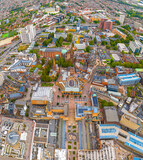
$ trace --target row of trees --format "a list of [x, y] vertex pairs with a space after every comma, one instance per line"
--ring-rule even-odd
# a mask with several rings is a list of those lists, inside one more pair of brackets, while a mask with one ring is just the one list
[[68, 35], [67, 33], [67, 38], [65, 40], [68, 42], [72, 42], [73, 35], [70, 33]]
[[56, 41], [55, 43], [57, 47], [61, 47], [63, 43], [64, 38], [63, 37], [59, 37]]
[[121, 61], [115, 62], [111, 59], [110, 65], [113, 67], [119, 66], [123, 66], [127, 68], [134, 68], [132, 69], [139, 68], [143, 68], [143, 60], [140, 60], [140, 62], [136, 64], [128, 62], [126, 62], [122, 63]]
[[[42, 72], [42, 75], [41, 80], [44, 82], [51, 82], [52, 80], [50, 76], [49, 75], [51, 68], [53, 65], [53, 61], [51, 60], [49, 61], [48, 62], [48, 63], [45, 67]], [[56, 61], [56, 64], [59, 64], [57, 65], [65, 68], [66, 67], [74, 66], [73, 65], [70, 60], [66, 61], [64, 57], [60, 57], [62, 58], [58, 58], [60, 59]], [[42, 65], [45, 64], [45, 60], [46, 59], [42, 58]], [[57, 75], [54, 79], [55, 82], [58, 78], [59, 76], [59, 75], [58, 73]]]
[[43, 41], [43, 46], [45, 47], [49, 46], [47, 45], [53, 41], [54, 33], [50, 33], [48, 37], [48, 39]]
[[72, 66], [70, 67], [73, 67], [73, 65], [71, 61], [69, 60], [66, 61], [64, 57], [60, 57], [62, 58], [58, 58], [60, 59], [56, 61], [56, 64], [58, 64], [58, 66], [64, 67], [64, 68]]

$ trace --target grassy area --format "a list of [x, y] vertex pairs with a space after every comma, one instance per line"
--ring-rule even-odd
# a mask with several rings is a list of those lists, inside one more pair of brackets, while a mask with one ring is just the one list
[[44, 87], [51, 87], [55, 84], [51, 83], [42, 83], [41, 86]]
[[15, 30], [13, 31], [11, 31], [7, 33], [3, 34], [1, 38], [5, 38], [12, 37], [16, 35], [17, 35], [17, 31]]
[[67, 142], [71, 144], [73, 142], [69, 141]]
[[68, 43], [63, 43], [63, 45], [70, 45], [70, 43], [66, 42]]
[[114, 62], [114, 59], [112, 55], [110, 55], [111, 58]]
[[106, 53], [104, 49], [103, 52], [104, 53]]
[[17, 50], [18, 50], [18, 52], [26, 50], [29, 46], [30, 45], [21, 45], [23, 46], [19, 46]]
[[37, 63], [36, 68], [42, 69], [42, 64], [38, 64]]
[[71, 145], [68, 145], [68, 149], [71, 149]]
[[1, 38], [7, 38], [9, 34], [10, 33], [7, 33], [3, 34]]
[[74, 142], [74, 145], [76, 145], [76, 142]]
[[74, 134], [76, 131], [77, 130], [73, 130]]
[[32, 67], [30, 70], [30, 72], [34, 72], [34, 71], [36, 68], [37, 67]]
[[71, 132], [69, 129], [68, 132]]
[[73, 151], [74, 156], [75, 155], [75, 151]]
[[130, 97], [131, 96], [131, 92], [133, 88], [134, 87], [127, 87], [127, 96]]
[[42, 73], [42, 71], [40, 71], [39, 70], [38, 75], [41, 75]]
[[75, 127], [77, 126], [73, 126], [73, 129], [77, 128]]

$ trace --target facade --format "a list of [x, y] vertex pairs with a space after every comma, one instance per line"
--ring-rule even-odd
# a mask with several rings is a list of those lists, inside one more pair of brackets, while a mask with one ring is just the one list
[[119, 84], [122, 85], [134, 85], [138, 83], [139, 83], [141, 78], [134, 73], [130, 73], [132, 74], [121, 74], [116, 76], [118, 77], [116, 77]]
[[99, 111], [97, 107], [86, 106], [82, 106], [79, 104], [75, 104], [75, 120], [77, 121], [85, 119], [88, 120], [97, 121], [101, 120], [99, 118]]
[[123, 52], [128, 53], [129, 51], [127, 47], [126, 47], [124, 43], [118, 43], [117, 46], [120, 52], [125, 51]]
[[122, 32], [116, 28], [115, 28], [111, 31], [115, 34], [118, 34], [121, 38], [126, 39], [127, 35]]
[[143, 54], [143, 45], [140, 41], [136, 40], [134, 41], [130, 41], [129, 46], [129, 47], [133, 53], [136, 53]]
[[57, 38], [63, 37], [65, 40], [67, 37], [67, 33], [56, 33], [55, 35], [54, 33], [54, 38], [59, 39]]
[[122, 57], [122, 58], [124, 62], [135, 63], [133, 64], [139, 63], [135, 56], [134, 55], [126, 54]]
[[34, 39], [36, 35], [36, 30], [34, 26], [33, 25], [29, 25], [27, 26], [21, 30], [20, 36], [22, 41], [22, 43], [27, 43], [27, 44], [32, 42]]
[[71, 68], [70, 71], [64, 71], [64, 72], [60, 80], [58, 80], [60, 81], [56, 83], [58, 87], [59, 86], [60, 87], [62, 94], [69, 94], [78, 95], [82, 93], [82, 83], [78, 78], [74, 76], [75, 70], [72, 70], [75, 68]]
[[40, 49], [39, 54], [46, 58], [48, 57], [51, 58], [55, 58], [56, 55], [59, 55], [60, 58], [62, 55], [61, 51], [62, 53], [62, 49], [60, 48], [43, 48], [45, 49]]
[[143, 152], [143, 138], [136, 135], [130, 132], [125, 132], [127, 131], [122, 130], [120, 126], [113, 124], [101, 124], [97, 127], [99, 127], [99, 138], [102, 139], [114, 139], [122, 142], [126, 146], [142, 154]]
[[51, 87], [38, 87], [38, 89], [37, 90], [33, 92], [32, 96], [31, 101], [32, 104], [43, 105], [45, 105], [49, 103], [47, 102], [51, 103], [53, 99], [53, 88]]
[[101, 22], [99, 24], [99, 28], [104, 30], [107, 29], [111, 30], [112, 28], [113, 22], [107, 19], [101, 19]]
[[119, 18], [119, 22], [123, 25], [125, 19], [125, 15], [123, 14], [121, 14]]
[[140, 29], [138, 28], [142, 27], [142, 24], [138, 22], [134, 22], [134, 28], [136, 29]]

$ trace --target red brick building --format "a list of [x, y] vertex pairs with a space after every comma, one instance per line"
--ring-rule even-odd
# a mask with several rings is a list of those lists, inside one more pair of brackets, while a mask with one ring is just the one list
[[107, 29], [111, 30], [112, 28], [113, 22], [111, 20], [105, 19], [101, 19], [101, 22], [99, 24], [99, 28], [104, 30]]
[[59, 55], [60, 58], [62, 55], [61, 51], [62, 53], [62, 49], [60, 48], [43, 48], [45, 49], [40, 49], [39, 54], [46, 58], [48, 57], [53, 59], [53, 57], [54, 59], [56, 55]]

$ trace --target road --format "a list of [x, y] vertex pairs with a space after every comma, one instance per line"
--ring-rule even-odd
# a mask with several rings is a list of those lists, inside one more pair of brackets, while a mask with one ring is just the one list
[[[1, 55], [3, 56], [0, 56], [0, 65], [2, 65], [6, 62], [6, 58], [7, 58], [11, 50], [21, 43], [23, 41], [19, 40], [13, 43], [3, 50], [0, 52], [5, 52]], [[37, 29], [36, 35], [37, 35], [44, 31], [46, 29], [39, 29], [38, 31]]]
[[6, 62], [6, 58], [9, 54], [10, 51], [19, 44], [21, 43], [21, 40], [19, 40], [13, 43], [7, 48], [5, 49], [3, 54], [4, 55], [0, 56], [0, 65], [2, 65]]
[[137, 39], [134, 34], [130, 32], [124, 28], [123, 28], [120, 26], [119, 26], [116, 28], [125, 29], [128, 33], [129, 34], [135, 39], [133, 40], [137, 40]]

